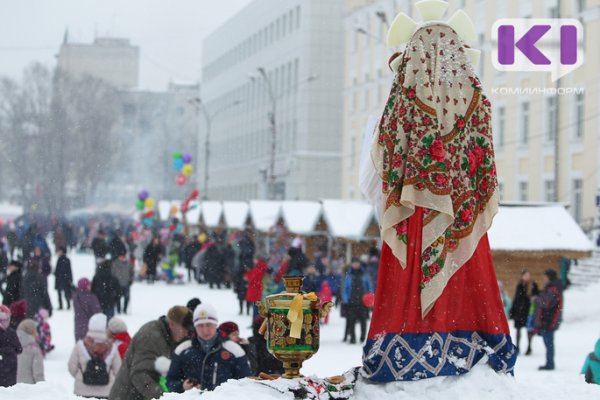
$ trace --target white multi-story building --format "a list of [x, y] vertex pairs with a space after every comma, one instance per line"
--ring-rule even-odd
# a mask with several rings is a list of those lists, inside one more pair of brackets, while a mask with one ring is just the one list
[[[479, 72], [485, 91], [492, 101], [496, 159], [502, 201], [556, 201], [568, 204], [573, 217], [583, 225], [589, 226], [598, 214], [595, 201], [600, 185], [600, 80], [598, 76], [600, 53], [595, 51], [597, 38], [600, 33], [600, 0], [527, 0], [515, 1], [493, 0], [450, 0], [447, 18], [457, 9], [465, 9], [475, 23], [479, 41], [471, 46], [482, 50]], [[367, 0], [347, 0], [345, 26], [344, 141], [342, 195], [346, 198], [361, 198], [358, 182], [358, 167], [364, 129], [369, 115], [379, 116], [389, 94], [391, 73], [387, 66], [389, 53], [384, 44], [388, 27], [384, 20], [391, 22], [399, 12], [404, 12], [419, 20], [413, 1]], [[527, 94], [513, 94], [509, 90], [515, 88], [555, 88], [557, 83], [551, 82], [549, 73], [503, 72], [497, 71], [492, 64], [491, 26], [500, 18], [558, 18], [578, 18], [584, 26], [584, 43], [585, 61], [582, 67], [560, 79], [560, 87], [580, 89], [584, 92], [556, 96], [542, 92]], [[556, 179], [555, 166], [558, 166], [558, 184]], [[559, 138], [557, 147], [555, 137]], [[555, 157], [556, 148], [559, 156]]]
[[[343, 43], [343, 0], [255, 0], [204, 40], [203, 54], [201, 102], [211, 122], [209, 147], [210, 153], [208, 191], [205, 195], [212, 199], [241, 199], [270, 197], [284, 199], [305, 199], [336, 198], [340, 196], [340, 180], [342, 127]], [[204, 173], [206, 127], [201, 131], [198, 169]], [[273, 138], [270, 121], [274, 109], [275, 120], [275, 151], [272, 151]]]

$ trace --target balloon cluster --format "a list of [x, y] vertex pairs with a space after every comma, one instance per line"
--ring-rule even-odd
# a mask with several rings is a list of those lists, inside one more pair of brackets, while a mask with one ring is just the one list
[[154, 221], [153, 219], [155, 211], [154, 212], [155, 204], [155, 200], [149, 196], [148, 190], [143, 190], [138, 193], [138, 199], [136, 203], [136, 209], [141, 212], [142, 212], [141, 217], [143, 224], [147, 226], [152, 226]]
[[173, 167], [178, 173], [176, 179], [176, 183], [180, 186], [182, 186], [186, 183], [188, 178], [192, 175], [193, 171], [192, 160], [192, 156], [188, 153], [183, 154], [180, 152], [174, 152], [172, 155], [173, 163]]

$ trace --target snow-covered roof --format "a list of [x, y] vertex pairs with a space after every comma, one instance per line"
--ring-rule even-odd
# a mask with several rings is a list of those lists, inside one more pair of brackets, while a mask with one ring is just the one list
[[593, 245], [566, 209], [561, 204], [544, 204], [546, 205], [516, 206], [501, 206], [498, 213], [495, 217], [491, 228], [488, 232], [491, 250], [534, 251], [543, 251], [558, 250], [587, 252], [593, 250]]
[[229, 202], [223, 202], [223, 211], [225, 223], [228, 228], [235, 229], [243, 229], [246, 223], [249, 211], [249, 206], [247, 202], [236, 202], [233, 201]]
[[323, 210], [323, 215], [328, 225], [330, 233], [335, 237], [357, 240], [362, 239], [365, 235], [365, 233], [374, 216], [372, 206], [365, 202], [360, 201], [338, 200], [322, 200]]
[[207, 227], [214, 227], [218, 226], [222, 213], [223, 208], [221, 202], [215, 201], [204, 201], [201, 205], [201, 214], [204, 221]]
[[199, 201], [195, 200], [189, 202], [189, 209], [187, 213], [186, 214], [186, 222], [189, 224], [197, 225], [199, 222], [201, 211], [201, 205]]
[[277, 201], [268, 201], [256, 200], [254, 201], [250, 201], [250, 213], [254, 226], [257, 230], [265, 232], [275, 225], [281, 214], [281, 202]]
[[167, 221], [171, 216], [171, 211], [172, 207], [176, 207], [178, 211], [174, 216], [180, 220], [182, 219], [182, 215], [180, 209], [181, 201], [177, 200], [162, 200], [158, 202], [158, 211], [159, 217], [161, 221]]
[[322, 213], [322, 207], [320, 203], [312, 201], [286, 201], [282, 203], [282, 215], [287, 227], [290, 232], [303, 235], [313, 233]]

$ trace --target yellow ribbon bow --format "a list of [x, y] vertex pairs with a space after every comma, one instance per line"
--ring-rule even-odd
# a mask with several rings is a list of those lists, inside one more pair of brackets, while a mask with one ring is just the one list
[[301, 336], [302, 324], [304, 316], [303, 314], [302, 301], [305, 299], [315, 302], [318, 301], [318, 296], [313, 292], [303, 294], [296, 294], [293, 299], [288, 312], [287, 317], [291, 324], [290, 329], [290, 337], [300, 339]]

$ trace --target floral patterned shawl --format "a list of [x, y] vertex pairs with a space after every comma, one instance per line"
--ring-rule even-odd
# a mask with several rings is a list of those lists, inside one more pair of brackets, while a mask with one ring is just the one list
[[481, 238], [487, 231], [498, 208], [496, 171], [492, 143], [491, 120], [491, 104], [483, 92], [460, 38], [453, 29], [441, 22], [420, 27], [406, 46], [386, 106], [375, 133], [371, 156], [382, 183], [383, 214], [381, 222], [382, 237], [402, 266], [406, 269], [407, 253], [407, 220], [414, 212], [416, 206], [424, 208], [421, 257], [421, 305], [423, 318], [429, 312], [452, 276], [473, 254]]

